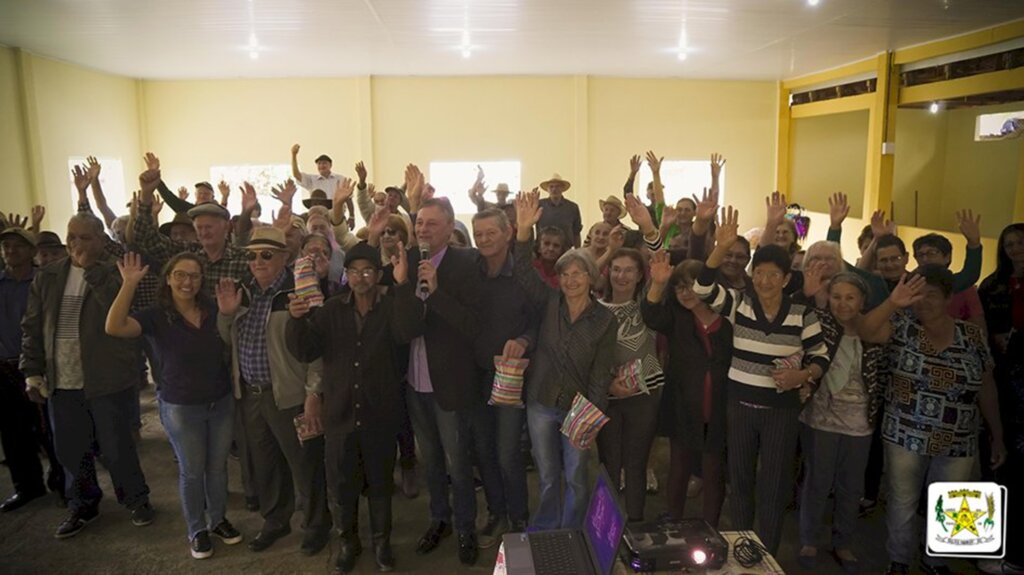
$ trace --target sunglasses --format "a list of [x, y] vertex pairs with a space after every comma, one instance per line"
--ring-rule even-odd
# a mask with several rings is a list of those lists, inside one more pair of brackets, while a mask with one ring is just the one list
[[246, 257], [248, 261], [254, 261], [258, 258], [262, 260], [267, 261], [271, 260], [274, 256], [276, 252], [268, 250], [264, 250], [258, 252], [252, 251], [247, 252]]
[[393, 236], [398, 235], [397, 231], [390, 228], [385, 228], [383, 231], [383, 235], [389, 236]]

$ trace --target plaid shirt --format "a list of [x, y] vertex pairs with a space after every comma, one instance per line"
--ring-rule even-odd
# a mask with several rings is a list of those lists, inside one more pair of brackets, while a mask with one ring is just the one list
[[288, 276], [289, 270], [285, 269], [266, 290], [261, 290], [255, 278], [248, 284], [250, 299], [248, 311], [237, 320], [238, 338], [238, 357], [240, 373], [245, 382], [251, 385], [266, 386], [271, 385], [271, 374], [267, 344], [267, 325], [272, 308], [272, 303]]
[[[160, 279], [158, 275], [160, 266], [151, 265], [149, 272], [145, 275], [138, 285], [131, 306], [131, 311], [138, 311], [150, 307], [156, 303], [156, 298], [160, 285]], [[121, 260], [127, 251], [125, 246], [107, 237], [105, 239], [104, 252], [107, 257], [117, 260]], [[85, 201], [78, 204], [78, 213], [86, 213], [94, 215], [89, 202]], [[147, 264], [152, 263], [146, 260]]]
[[152, 262], [161, 266], [176, 254], [186, 251], [197, 255], [202, 262], [203, 270], [202, 292], [212, 299], [216, 298], [215, 289], [220, 280], [226, 277], [245, 284], [251, 279], [251, 275], [245, 250], [227, 243], [221, 259], [211, 262], [206, 252], [199, 243], [193, 243], [174, 241], [160, 233], [152, 214], [150, 205], [140, 205], [134, 224], [134, 235], [133, 242], [129, 247], [140, 252]]

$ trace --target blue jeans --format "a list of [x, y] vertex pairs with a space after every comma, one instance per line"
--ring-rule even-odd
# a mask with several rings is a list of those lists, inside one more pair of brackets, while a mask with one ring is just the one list
[[[419, 393], [410, 388], [406, 394], [408, 409], [427, 474], [427, 484], [430, 497], [429, 507], [432, 521], [449, 522], [454, 508], [454, 526], [459, 533], [474, 533], [477, 509], [470, 456], [473, 442], [470, 437], [468, 413], [447, 411], [438, 406], [432, 393]], [[453, 504], [449, 502], [448, 475], [451, 479], [451, 488]]]
[[[161, 420], [178, 460], [179, 470], [179, 491], [190, 540], [199, 532], [215, 527], [225, 518], [228, 490], [227, 459], [232, 439], [234, 412], [234, 397], [229, 393], [215, 402], [196, 405], [177, 405], [163, 401], [159, 402]], [[209, 520], [204, 515], [204, 509]]]
[[[473, 410], [471, 424], [480, 473], [490, 514], [502, 517], [507, 515], [510, 521], [527, 521], [529, 516], [528, 503], [528, 492], [523, 455], [520, 446], [522, 427], [525, 417], [525, 409], [506, 406], [493, 406], [484, 404]], [[493, 371], [489, 377], [493, 381]]]
[[859, 501], [863, 495], [864, 476], [873, 436], [855, 436], [819, 430], [803, 425], [801, 434], [804, 459], [805, 478], [801, 496], [800, 517], [800, 539], [802, 545], [818, 546], [830, 490], [834, 490], [834, 511], [832, 517], [832, 546], [838, 549], [851, 549], [858, 518]]
[[[891, 561], [911, 564], [923, 537], [918, 523], [916, 513], [923, 486], [936, 482], [969, 480], [973, 471], [974, 457], [952, 457], [919, 455], [885, 440], [885, 462], [889, 484], [889, 495], [886, 518], [888, 533], [887, 548]], [[924, 555], [922, 562], [932, 565], [939, 565], [943, 563], [942, 559]]]
[[[574, 447], [560, 431], [560, 427], [567, 413], [564, 409], [548, 407], [531, 401], [527, 407], [527, 418], [533, 453], [539, 476], [539, 503], [530, 523], [531, 529], [541, 530], [565, 528], [581, 528], [588, 503], [587, 461], [589, 450], [580, 450]], [[560, 494], [563, 475], [566, 483], [564, 506]]]

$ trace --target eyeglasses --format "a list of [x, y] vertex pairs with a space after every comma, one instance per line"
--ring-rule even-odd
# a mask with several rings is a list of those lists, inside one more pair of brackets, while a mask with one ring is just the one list
[[267, 261], [271, 260], [274, 256], [276, 252], [268, 250], [264, 250], [259, 252], [253, 251], [247, 251], [246, 257], [249, 262], [254, 261], [258, 258], [262, 260]]
[[589, 274], [582, 272], [564, 272], [558, 275], [563, 280], [580, 280], [585, 278], [589, 278]]
[[382, 235], [389, 236], [395, 236], [399, 234], [396, 230], [389, 228], [385, 228], [383, 231]]
[[346, 272], [350, 277], [366, 279], [370, 279], [375, 275], [377, 270], [372, 268], [360, 269], [348, 268]]
[[202, 273], [194, 273], [186, 272], [182, 270], [176, 270], [171, 272], [171, 277], [176, 281], [180, 282], [189, 279], [195, 282], [199, 282], [202, 277]]
[[776, 280], [781, 279], [784, 275], [782, 272], [774, 270], [769, 271], [761, 270], [755, 270], [753, 274], [753, 278], [759, 279]]

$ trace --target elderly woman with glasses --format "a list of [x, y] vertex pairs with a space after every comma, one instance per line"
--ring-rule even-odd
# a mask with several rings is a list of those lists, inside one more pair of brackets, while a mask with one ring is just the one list
[[[539, 474], [539, 503], [530, 523], [536, 529], [579, 528], [582, 524], [588, 499], [587, 450], [579, 448], [560, 432], [560, 427], [576, 396], [580, 394], [602, 411], [606, 411], [617, 343], [618, 323], [612, 311], [598, 303], [591, 292], [599, 276], [594, 260], [584, 251], [575, 248], [561, 256], [556, 264], [560, 288], [555, 290], [545, 283], [532, 264], [531, 231], [540, 218], [539, 192], [535, 190], [517, 197], [517, 239], [514, 277], [519, 281], [536, 308], [542, 311], [536, 351], [526, 373], [526, 398], [528, 427]], [[561, 491], [563, 477], [566, 485], [563, 503]]]
[[132, 300], [139, 283], [148, 271], [138, 254], [128, 253], [118, 265], [124, 282], [108, 313], [105, 329], [109, 335], [127, 338], [145, 336], [154, 349], [160, 350], [159, 375], [159, 416], [179, 462], [179, 488], [192, 556], [199, 560], [213, 555], [210, 534], [216, 535], [228, 544], [239, 543], [243, 537], [225, 517], [228, 491], [227, 460], [232, 437], [234, 404], [228, 367], [224, 360], [226, 348], [217, 331], [217, 306], [201, 292], [203, 269], [199, 256], [183, 251], [169, 260], [164, 268], [162, 285], [158, 293], [158, 303], [152, 307], [129, 315]]
[[784, 248], [774, 244], [762, 246], [753, 255], [751, 289], [746, 291], [724, 288], [716, 282], [717, 271], [728, 251], [737, 241], [738, 213], [731, 206], [724, 210], [722, 224], [716, 231], [716, 244], [694, 286], [694, 291], [714, 310], [734, 324], [732, 363], [728, 373], [727, 440], [729, 463], [733, 529], [752, 529], [756, 510], [759, 524], [756, 531], [770, 553], [776, 553], [780, 542], [783, 515], [792, 493], [793, 473], [792, 462], [795, 456], [799, 429], [798, 417], [802, 406], [800, 390], [819, 380], [829, 367], [828, 353], [817, 316], [812, 307], [792, 301], [782, 290], [790, 279], [791, 258]]

